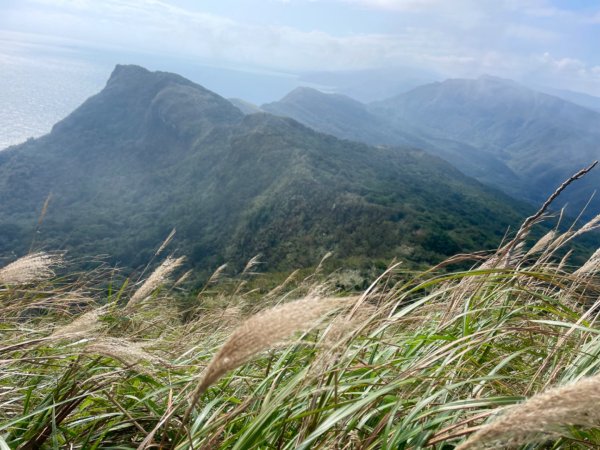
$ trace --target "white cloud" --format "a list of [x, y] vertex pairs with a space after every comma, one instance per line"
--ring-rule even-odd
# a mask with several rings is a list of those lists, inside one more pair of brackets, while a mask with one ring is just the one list
[[[260, 26], [239, 22], [223, 17], [184, 9], [160, 0], [145, 1], [137, 0], [118, 1], [110, 0], [99, 2], [88, 0], [35, 0], [36, 4], [45, 6], [50, 10], [23, 9], [23, 15], [15, 20], [28, 24], [29, 29], [49, 34], [65, 31], [64, 38], [70, 35], [87, 36], [91, 44], [99, 42], [112, 48], [120, 46], [124, 49], [200, 58], [234, 64], [269, 67], [281, 70], [341, 70], [391, 66], [409, 63], [417, 64], [442, 57], [444, 53], [455, 51], [448, 36], [430, 29], [414, 28], [400, 30], [392, 34], [370, 33], [336, 36], [324, 31], [303, 31], [287, 26]], [[54, 29], [55, 24], [60, 24], [60, 28]]]
[[587, 92], [593, 95], [600, 96], [600, 66], [596, 65], [590, 65], [576, 58], [568, 57], [555, 57], [551, 54], [547, 52], [534, 58], [535, 65], [531, 71], [530, 75], [534, 77], [538, 82], [553, 86], [576, 91]]
[[543, 43], [549, 43], [557, 40], [561, 38], [561, 34], [557, 32], [547, 30], [542, 28], [520, 24], [509, 24], [505, 32], [507, 36], [530, 41], [535, 41]]
[[[88, 40], [88, 46], [100, 45], [113, 49], [190, 58], [202, 63], [241, 68], [259, 68], [290, 72], [313, 70], [342, 70], [402, 66], [410, 66], [434, 70], [448, 76], [476, 76], [484, 72], [517, 79], [528, 74], [563, 82], [570, 76], [591, 87], [598, 75], [594, 64], [582, 62], [584, 58], [558, 57], [543, 53], [549, 50], [556, 54], [577, 54], [569, 48], [578, 45], [562, 38], [564, 23], [579, 24], [580, 16], [548, 6], [546, 0], [319, 0], [329, 4], [325, 9], [331, 13], [332, 5], [337, 4], [340, 12], [352, 11], [355, 17], [362, 18], [362, 8], [371, 10], [370, 15], [380, 14], [389, 25], [392, 17], [398, 24], [387, 27], [386, 32], [362, 32], [358, 25], [355, 32], [342, 33], [323, 28], [313, 30], [281, 25], [266, 26], [178, 6], [166, 0], [25, 0], [20, 7], [0, 19], [0, 28], [3, 22], [15, 29], [70, 39]], [[311, 12], [318, 6], [311, 2]], [[310, 0], [290, 0], [305, 3]]]
[[582, 61], [575, 58], [567, 58], [569, 57], [557, 58], [553, 57], [549, 52], [545, 52], [539, 59], [539, 60], [543, 65], [552, 70], [564, 72], [578, 72], [582, 70], [586, 70], [586, 64]]
[[438, 8], [444, 5], [448, 1], [440, 0], [342, 0], [343, 2], [352, 4], [366, 8], [393, 11], [404, 11], [417, 12], [430, 10], [434, 8]]

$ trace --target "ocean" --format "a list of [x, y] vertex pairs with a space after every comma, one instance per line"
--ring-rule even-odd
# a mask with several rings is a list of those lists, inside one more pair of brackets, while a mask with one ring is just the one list
[[47, 48], [22, 43], [8, 37], [0, 35], [0, 149], [20, 143], [32, 137], [38, 137], [49, 132], [54, 124], [65, 117], [89, 97], [102, 89], [112, 68], [105, 63], [96, 63], [83, 59], [77, 51], [63, 48]]
[[274, 72], [234, 66], [211, 65], [212, 62], [174, 56], [143, 54], [125, 49], [113, 49], [91, 48], [88, 43], [77, 44], [46, 37], [0, 30], [0, 150], [5, 148], [48, 133], [54, 124], [64, 118], [91, 96], [99, 92], [104, 86], [116, 64], [138, 64], [152, 70], [175, 72], [227, 98], [240, 98], [258, 105], [279, 99], [295, 88], [301, 85], [327, 90], [327, 86], [304, 80], [297, 74]]

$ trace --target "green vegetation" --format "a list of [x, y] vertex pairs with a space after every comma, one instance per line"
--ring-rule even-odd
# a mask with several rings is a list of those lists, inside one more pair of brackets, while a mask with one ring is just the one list
[[[515, 198], [537, 203], [544, 200], [554, 187], [574, 171], [599, 158], [598, 148], [600, 113], [552, 96], [537, 92], [512, 81], [486, 76], [476, 80], [454, 79], [424, 85], [392, 98], [368, 104], [364, 104], [340, 95], [322, 93], [310, 88], [296, 89], [279, 101], [261, 106], [265, 111], [293, 118], [315, 129], [342, 138], [365, 142], [371, 145], [390, 145], [411, 146], [423, 149], [446, 160], [466, 174], [507, 193]], [[569, 205], [568, 214], [577, 215], [591, 198], [590, 207], [585, 214], [589, 217], [600, 208], [600, 201], [593, 194], [600, 182], [599, 173], [592, 173], [569, 191], [555, 206]]]
[[[489, 185], [497, 187], [517, 198], [538, 202], [543, 200], [553, 188], [571, 173], [597, 159], [599, 154], [596, 142], [600, 137], [598, 130], [599, 113], [553, 96], [534, 91], [513, 81], [489, 76], [483, 76], [475, 80], [454, 79], [422, 86], [400, 96], [371, 105], [372, 112], [403, 126], [411, 126], [423, 134], [461, 142], [496, 160], [495, 169], [476, 174], [467, 169], [465, 173], [469, 174]], [[569, 213], [574, 215], [580, 212], [592, 196], [600, 180], [598, 173], [592, 173], [571, 189], [555, 206], [569, 205]], [[600, 203], [595, 196], [591, 201], [589, 215], [598, 210]]]
[[[582, 262], [574, 252], [581, 235], [600, 228], [600, 215], [580, 228], [552, 230], [526, 221], [514, 238], [501, 241], [507, 228], [521, 221], [530, 208], [468, 178], [438, 158], [417, 150], [373, 147], [320, 134], [292, 120], [261, 113], [245, 115], [226, 100], [178, 76], [119, 65], [104, 89], [54, 128], [51, 134], [0, 153], [0, 420], [0, 448], [40, 449], [228, 449], [461, 449], [509, 445], [533, 448], [594, 448], [600, 446], [597, 412], [600, 346], [597, 321], [600, 263], [599, 250]], [[84, 256], [111, 254], [110, 265], [82, 271]], [[145, 269], [127, 278], [113, 266]], [[163, 256], [173, 246], [184, 257]], [[465, 254], [502, 245], [496, 252]], [[269, 272], [264, 278], [256, 275], [260, 268]]]
[[70, 279], [53, 277], [53, 265], [60, 264], [58, 255], [34, 254], [0, 269], [1, 286], [0, 444], [16, 448], [112, 448], [357, 449], [480, 448], [504, 448], [508, 444], [525, 448], [597, 448], [600, 444], [597, 414], [600, 339], [598, 331], [599, 252], [580, 267], [572, 267], [565, 252], [580, 234], [599, 228], [600, 216], [578, 230], [548, 233], [532, 245], [524, 245], [524, 234], [478, 261], [472, 269], [447, 273], [436, 267], [418, 273], [404, 273], [400, 264], [389, 267], [361, 296], [336, 297], [335, 282], [318, 283], [323, 267], [305, 277], [294, 273], [276, 289], [260, 294], [247, 292], [245, 282], [254, 270], [255, 260], [249, 263], [237, 282], [222, 283], [219, 270], [199, 293], [185, 294], [179, 259], [168, 257], [144, 282], [105, 285], [110, 272], [95, 272]]

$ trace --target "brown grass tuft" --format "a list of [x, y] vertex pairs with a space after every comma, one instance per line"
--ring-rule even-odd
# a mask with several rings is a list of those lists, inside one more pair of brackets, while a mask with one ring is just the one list
[[555, 388], [536, 395], [522, 404], [513, 407], [495, 421], [486, 425], [475, 433], [466, 441], [457, 447], [456, 450], [491, 449], [513, 447], [558, 437], [570, 426], [597, 427], [600, 422], [600, 412], [598, 408], [600, 401], [600, 376], [598, 375], [566, 386]]

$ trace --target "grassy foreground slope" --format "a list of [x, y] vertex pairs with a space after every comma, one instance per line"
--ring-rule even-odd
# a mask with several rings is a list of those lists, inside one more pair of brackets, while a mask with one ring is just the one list
[[0, 445], [16, 448], [312, 449], [507, 448], [599, 448], [600, 440], [597, 406], [600, 381], [600, 340], [597, 321], [600, 262], [598, 250], [582, 267], [570, 267], [567, 250], [573, 238], [600, 226], [600, 216], [578, 229], [549, 233], [533, 244], [523, 242], [524, 233], [494, 253], [478, 259], [473, 269], [449, 274], [435, 267], [420, 273], [401, 273], [401, 264], [390, 267], [367, 291], [356, 297], [335, 297], [326, 283], [317, 283], [318, 273], [300, 281], [293, 274], [281, 287], [260, 296], [244, 293], [243, 280], [253, 270], [250, 262], [239, 283], [220, 284], [218, 272], [196, 297], [184, 296], [178, 289], [185, 284], [177, 270], [182, 261], [169, 256], [146, 280], [99, 291], [93, 287], [108, 274], [94, 273], [79, 276], [76, 281], [55, 278], [52, 273], [61, 262], [57, 255], [34, 254], [0, 269], [1, 330], [0, 403]]

